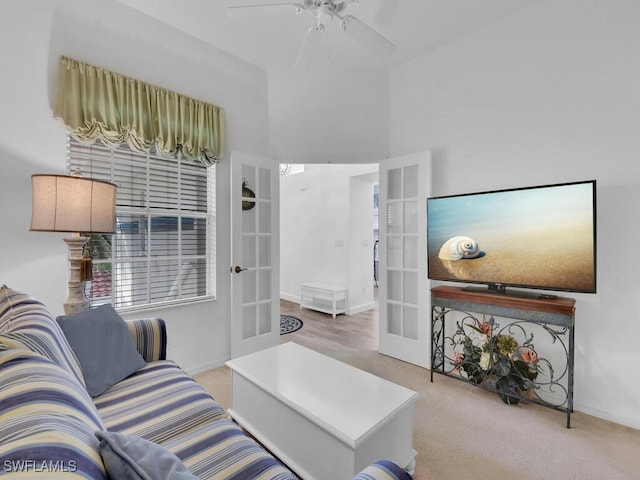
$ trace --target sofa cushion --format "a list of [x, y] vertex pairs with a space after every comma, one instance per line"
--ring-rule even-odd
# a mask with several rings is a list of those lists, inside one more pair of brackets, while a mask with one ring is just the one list
[[0, 342], [12, 348], [24, 349], [36, 352], [53, 361], [74, 376], [81, 385], [86, 386], [79, 362], [61, 329], [47, 309], [42, 303], [26, 294], [7, 288], [1, 288], [0, 293]]
[[293, 480], [298, 478], [260, 445], [249, 437], [245, 433], [237, 424], [227, 419], [222, 419], [203, 424], [165, 443], [164, 446], [174, 453], [181, 459], [191, 472], [201, 479], [252, 479]]
[[161, 444], [171, 437], [180, 435], [198, 425], [224, 417], [224, 411], [207, 392], [173, 362], [168, 360], [150, 363], [129, 377], [119, 382], [98, 397], [94, 398], [94, 402], [108, 430], [139, 436], [155, 443]]
[[56, 317], [80, 363], [88, 392], [93, 397], [102, 393], [114, 384], [142, 368], [146, 363], [136, 348], [126, 323], [111, 305], [103, 305], [96, 308], [70, 315]]
[[74, 377], [58, 365], [36, 353], [17, 349], [0, 350], [0, 463], [4, 473], [17, 472], [31, 472], [40, 478], [80, 477], [106, 480], [107, 476], [99, 451], [99, 443], [93, 432], [104, 427], [92, 401], [85, 390]]
[[96, 435], [100, 441], [100, 452], [110, 478], [119, 479], [142, 480], [153, 480], [162, 478], [164, 480], [198, 480], [195, 476], [191, 474], [178, 457], [165, 448], [147, 440], [135, 436], [114, 432], [97, 431]]

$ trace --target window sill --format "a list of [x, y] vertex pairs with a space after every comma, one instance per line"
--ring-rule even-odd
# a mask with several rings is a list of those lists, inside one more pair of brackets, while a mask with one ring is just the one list
[[152, 311], [163, 310], [182, 306], [213, 302], [217, 298], [214, 296], [205, 296], [203, 297], [199, 297], [195, 299], [185, 299], [162, 302], [151, 304], [142, 305], [127, 307], [120, 307], [116, 309], [120, 314], [140, 313]]

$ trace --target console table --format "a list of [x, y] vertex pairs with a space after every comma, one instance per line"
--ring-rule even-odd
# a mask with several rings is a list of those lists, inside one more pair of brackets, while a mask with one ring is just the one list
[[[571, 298], [523, 293], [524, 297], [501, 293], [492, 293], [471, 287], [436, 286], [431, 291], [432, 315], [432, 358], [431, 383], [436, 373], [452, 376], [499, 394], [505, 403], [514, 404], [522, 400], [558, 410], [566, 413], [566, 426], [570, 429], [570, 419], [573, 408], [574, 348], [575, 300]], [[456, 321], [447, 323], [447, 315], [457, 311]], [[494, 316], [509, 319], [504, 325], [495, 321]]]

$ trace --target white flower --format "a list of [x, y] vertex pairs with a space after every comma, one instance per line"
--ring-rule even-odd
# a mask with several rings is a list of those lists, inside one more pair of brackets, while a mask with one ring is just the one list
[[480, 368], [485, 371], [489, 369], [491, 360], [491, 357], [489, 352], [482, 352], [481, 355], [479, 363]]

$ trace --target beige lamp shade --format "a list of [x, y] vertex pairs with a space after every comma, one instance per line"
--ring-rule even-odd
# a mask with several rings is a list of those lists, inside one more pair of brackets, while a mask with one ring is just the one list
[[115, 211], [116, 185], [109, 182], [91, 179], [76, 175], [69, 176], [65, 175], [32, 174], [32, 217], [30, 231], [41, 231], [93, 233], [113, 233], [115, 229]]

